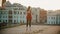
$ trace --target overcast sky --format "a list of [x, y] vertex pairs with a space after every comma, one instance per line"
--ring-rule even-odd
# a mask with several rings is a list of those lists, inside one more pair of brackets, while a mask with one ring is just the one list
[[[25, 6], [26, 6], [39, 7], [47, 10], [51, 10], [60, 9], [60, 0], [8, 0], [12, 3], [19, 3]], [[0, 4], [1, 2], [1, 0], [0, 0]]]

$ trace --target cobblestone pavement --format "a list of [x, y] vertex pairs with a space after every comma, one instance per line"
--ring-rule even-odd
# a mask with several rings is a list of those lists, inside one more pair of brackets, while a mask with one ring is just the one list
[[41, 25], [32, 25], [32, 27], [30, 28], [26, 28], [26, 26], [24, 25], [15, 27], [11, 28], [8, 28], [0, 30], [0, 34], [60, 34], [60, 26], [53, 26]]

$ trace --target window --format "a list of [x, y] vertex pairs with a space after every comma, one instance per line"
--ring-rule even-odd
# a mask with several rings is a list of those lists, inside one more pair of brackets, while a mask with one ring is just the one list
[[24, 11], [24, 16], [26, 14]]
[[48, 18], [50, 19], [50, 15]]
[[6, 17], [7, 19], [7, 16]]
[[9, 10], [9, 14], [12, 14], [12, 12], [13, 11]]
[[22, 18], [22, 16], [19, 17]]
[[2, 12], [1, 13], [2, 15]]
[[20, 22], [21, 23], [22, 23], [21, 19]]
[[17, 18], [17, 16], [14, 16], [14, 18]]
[[7, 23], [7, 20], [6, 21]]
[[6, 12], [5, 10], [5, 14], [8, 14], [7, 10]]
[[22, 12], [19, 13], [22, 14]]
[[1, 19], [0, 21], [1, 23]]
[[55, 17], [54, 18], [55, 20]]
[[3, 24], [5, 22], [3, 19]]
[[14, 23], [16, 23], [16, 20], [14, 20]]
[[16, 18], [15, 15], [14, 18]]
[[23, 22], [24, 24], [24, 19]]
[[2, 17], [5, 18], [5, 16]]
[[14, 11], [14, 14], [16, 14], [16, 11]]
[[6, 11], [3, 13], [6, 14]]
[[53, 19], [53, 17], [50, 18]]
[[19, 15], [19, 12], [18, 13]]
[[54, 23], [55, 25], [55, 20]]
[[19, 10], [26, 10], [23, 8], [19, 8]]
[[53, 23], [53, 21], [50, 22]]
[[3, 18], [7, 18], [7, 16], [3, 16]]
[[24, 15], [23, 18], [25, 17]]
[[12, 18], [12, 16], [9, 16], [9, 18]]
[[12, 22], [12, 20], [9, 20], [9, 22]]
[[1, 19], [1, 15], [0, 17]]
[[60, 15], [59, 18], [60, 20]]
[[19, 8], [14, 8], [14, 10], [17, 10]]
[[4, 11], [1, 13], [4, 14]]
[[0, 13], [1, 15], [1, 10]]
[[20, 11], [20, 8], [19, 9]]

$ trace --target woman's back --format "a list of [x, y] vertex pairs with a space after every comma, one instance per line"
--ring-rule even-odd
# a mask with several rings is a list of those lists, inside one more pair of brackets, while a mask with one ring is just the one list
[[29, 11], [28, 10], [26, 18], [29, 20], [33, 19], [32, 18], [31, 12]]

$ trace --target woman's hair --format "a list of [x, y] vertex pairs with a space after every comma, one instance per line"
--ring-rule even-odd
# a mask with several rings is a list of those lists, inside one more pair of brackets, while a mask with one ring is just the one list
[[29, 6], [28, 5], [27, 11], [29, 11], [31, 7]]

